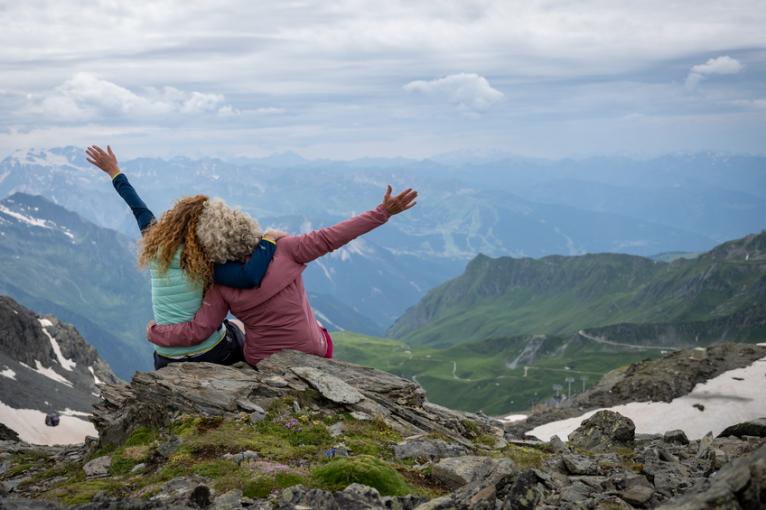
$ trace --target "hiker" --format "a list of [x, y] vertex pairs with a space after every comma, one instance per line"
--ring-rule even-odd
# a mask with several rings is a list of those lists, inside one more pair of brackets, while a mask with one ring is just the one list
[[[285, 349], [293, 349], [323, 357], [332, 358], [332, 339], [327, 331], [315, 320], [303, 282], [302, 274], [307, 264], [325, 254], [341, 247], [358, 237], [384, 224], [392, 216], [414, 207], [417, 193], [409, 188], [393, 198], [389, 185], [382, 203], [374, 209], [332, 226], [301, 235], [283, 237], [259, 288], [235, 289], [216, 284], [207, 291], [204, 301], [194, 319], [189, 322], [163, 325], [150, 323], [146, 334], [154, 344], [163, 347], [178, 347], [197, 342], [210, 334], [230, 311], [244, 323], [246, 331], [244, 357], [249, 364], [254, 365], [268, 356]], [[214, 262], [227, 259], [236, 251], [240, 233], [239, 228], [224, 229], [231, 210], [220, 201], [207, 209], [197, 228], [200, 246]]]
[[[248, 234], [239, 239], [238, 250], [231, 250], [231, 257], [212, 265], [198, 244], [196, 231], [200, 217], [211, 202], [204, 194], [181, 199], [157, 221], [153, 213], [142, 200], [119, 167], [116, 156], [108, 145], [106, 151], [95, 145], [87, 148], [86, 152], [88, 160], [112, 178], [114, 188], [132, 210], [142, 235], [139, 264], [150, 269], [153, 313], [155, 321], [160, 324], [181, 323], [192, 319], [202, 303], [204, 292], [213, 282], [236, 287], [258, 287], [276, 251], [276, 240], [286, 234], [272, 231], [262, 235], [257, 224], [245, 214], [235, 210], [232, 216]], [[154, 345], [154, 369], [178, 362], [208, 362], [229, 365], [243, 360], [242, 348], [244, 343], [243, 332], [238, 326], [222, 317], [208, 334], [184, 345], [168, 346]], [[249, 255], [249, 261], [240, 262]]]

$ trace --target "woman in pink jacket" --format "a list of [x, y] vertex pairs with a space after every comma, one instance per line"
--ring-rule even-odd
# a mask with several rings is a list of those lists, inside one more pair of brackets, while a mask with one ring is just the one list
[[[149, 340], [156, 345], [168, 347], [192, 345], [209, 336], [221, 323], [229, 311], [244, 323], [246, 331], [244, 357], [249, 364], [254, 365], [270, 355], [285, 349], [293, 349], [320, 356], [332, 357], [332, 342], [328, 333], [319, 325], [314, 317], [303, 282], [302, 273], [308, 263], [342, 246], [385, 223], [390, 217], [414, 206], [417, 193], [409, 188], [393, 198], [389, 185], [382, 203], [374, 209], [332, 226], [301, 235], [285, 237], [278, 241], [278, 248], [259, 288], [239, 289], [215, 285], [207, 291], [202, 305], [193, 320], [185, 323], [160, 325], [150, 323], [148, 330]], [[200, 243], [212, 261], [229, 256], [229, 251], [236, 251], [236, 243], [242, 233], [224, 227], [231, 212], [228, 207], [211, 207], [206, 221], [201, 221], [197, 230]]]

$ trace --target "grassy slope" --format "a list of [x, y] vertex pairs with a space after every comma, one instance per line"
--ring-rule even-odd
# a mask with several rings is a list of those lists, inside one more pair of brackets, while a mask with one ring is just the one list
[[522, 352], [531, 339], [526, 337], [502, 338], [465, 344], [445, 349], [411, 346], [402, 341], [372, 337], [346, 332], [333, 334], [337, 359], [373, 366], [404, 377], [413, 378], [425, 388], [430, 401], [453, 408], [472, 411], [482, 410], [489, 414], [501, 414], [526, 409], [553, 396], [553, 384], [561, 384], [566, 388], [565, 378], [569, 376], [577, 380], [572, 385], [573, 394], [582, 389], [581, 375], [587, 377], [586, 386], [592, 385], [611, 369], [636, 361], [659, 355], [659, 351], [637, 352], [626, 352], [609, 348], [583, 340], [548, 337], [543, 341], [538, 356], [525, 376], [524, 363], [513, 369], [505, 366]]
[[670, 263], [656, 262], [645, 258], [614, 254], [602, 254], [573, 257], [547, 257], [540, 259], [523, 259], [478, 257], [471, 262], [463, 275], [431, 291], [419, 304], [408, 311], [390, 330], [391, 335], [414, 344], [444, 347], [491, 337], [537, 334], [571, 335], [581, 329], [624, 323], [681, 322], [702, 321], [735, 313], [751, 306], [766, 296], [766, 233], [723, 245], [694, 259], [680, 259]]

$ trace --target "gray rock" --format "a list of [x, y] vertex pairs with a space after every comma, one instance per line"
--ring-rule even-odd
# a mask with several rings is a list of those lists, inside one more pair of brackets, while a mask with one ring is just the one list
[[241, 399], [237, 401], [238, 407], [248, 412], [256, 412], [260, 413], [265, 414], [266, 412], [261, 406], [255, 403], [248, 399]]
[[568, 502], [579, 502], [589, 498], [595, 491], [593, 488], [579, 481], [576, 481], [561, 491], [561, 500]]
[[372, 417], [368, 414], [364, 412], [360, 411], [354, 411], [350, 413], [351, 417], [359, 421], [368, 421], [372, 419]]
[[568, 451], [566, 444], [557, 436], [559, 435], [553, 435], [550, 440], [549, 443], [553, 451], [558, 452]]
[[454, 510], [453, 500], [451, 496], [447, 495], [448, 496], [442, 496], [420, 504], [421, 505], [416, 506], [414, 510]]
[[212, 505], [212, 510], [229, 510], [242, 507], [242, 491], [237, 489], [233, 489], [214, 498]]
[[338, 437], [343, 434], [345, 427], [345, 425], [343, 421], [335, 423], [327, 428], [328, 432], [332, 437]]
[[432, 461], [447, 457], [454, 457], [469, 454], [468, 449], [458, 444], [450, 443], [437, 439], [432, 439], [420, 436], [415, 436], [393, 446], [395, 459], [411, 459], [428, 460]]
[[618, 493], [621, 498], [632, 505], [641, 506], [650, 500], [654, 493], [654, 488], [644, 485], [634, 485]]
[[343, 443], [340, 443], [332, 448], [334, 448], [334, 456], [339, 457], [347, 457], [351, 454], [347, 446]]
[[83, 469], [87, 477], [101, 477], [108, 476], [111, 466], [112, 461], [111, 456], [103, 456], [94, 459], [86, 463], [83, 467]]
[[667, 510], [702, 510], [752, 508], [766, 508], [766, 444], [748, 455], [733, 461], [718, 472], [715, 477], [707, 479], [684, 495], [672, 500], [660, 508]]
[[619, 447], [632, 447], [635, 434], [635, 425], [630, 419], [612, 411], [603, 410], [596, 413], [585, 421], [567, 437], [570, 445], [593, 451], [609, 451]]
[[318, 391], [327, 399], [340, 404], [354, 404], [360, 402], [364, 397], [358, 390], [345, 382], [341, 379], [316, 368], [303, 366], [292, 368], [292, 371], [307, 382]]
[[563, 463], [569, 473], [573, 475], [596, 475], [599, 471], [598, 465], [587, 457], [575, 454], [563, 454], [561, 457]]
[[526, 470], [518, 475], [515, 479], [504, 500], [502, 510], [534, 510], [545, 495], [545, 491], [540, 479], [534, 470]]
[[674, 430], [668, 431], [663, 435], [663, 440], [667, 443], [686, 445], [690, 444], [687, 436], [684, 431], [679, 429]]
[[242, 452], [236, 453], [228, 453], [223, 455], [224, 460], [230, 460], [237, 463], [239, 465], [245, 462], [252, 461], [256, 461], [260, 458], [257, 452], [251, 450], [247, 450]]
[[181, 438], [175, 436], [164, 442], [158, 447], [156, 451], [158, 456], [164, 459], [168, 459], [181, 445]]
[[251, 423], [257, 423], [264, 420], [266, 417], [266, 413], [261, 411], [255, 411], [249, 414], [249, 419]]
[[288, 382], [282, 377], [278, 376], [272, 376], [264, 379], [263, 382], [268, 385], [273, 387], [280, 388], [284, 388], [288, 386]]
[[147, 465], [144, 463], [140, 463], [133, 466], [133, 467], [130, 472], [133, 473], [137, 473], [142, 471], [145, 469]]
[[750, 436], [763, 438], [766, 437], [766, 418], [757, 418], [759, 419], [752, 420], [727, 427], [718, 437], [727, 437], [731, 436], [740, 437]]
[[490, 476], [506, 474], [511, 474], [513, 471], [513, 463], [508, 459], [495, 459], [487, 457], [477, 456], [462, 456], [442, 459], [432, 467], [432, 477], [437, 480], [454, 489], [470, 483], [478, 482]]

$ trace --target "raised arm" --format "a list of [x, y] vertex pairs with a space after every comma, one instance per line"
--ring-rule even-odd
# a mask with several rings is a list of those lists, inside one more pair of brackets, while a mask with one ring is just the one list
[[294, 259], [300, 263], [307, 263], [348, 243], [354, 239], [370, 231], [386, 222], [391, 216], [402, 212], [413, 207], [418, 193], [411, 189], [407, 189], [395, 197], [391, 195], [392, 189], [389, 184], [383, 202], [374, 209], [361, 214], [330, 227], [323, 228], [300, 236], [290, 237], [283, 240], [284, 248], [289, 249]]
[[120, 171], [116, 156], [108, 145], [106, 151], [95, 145], [87, 148], [86, 151], [88, 161], [96, 166], [112, 178], [112, 182], [115, 189], [131, 209], [139, 227], [142, 233], [155, 221], [155, 216], [139, 196], [124, 174]]
[[206, 293], [203, 301], [195, 316], [191, 321], [180, 323], [159, 325], [151, 321], [147, 329], [147, 336], [150, 342], [163, 347], [182, 347], [195, 345], [210, 337], [213, 332], [218, 329], [228, 313], [229, 308], [218, 288], [214, 285]]

